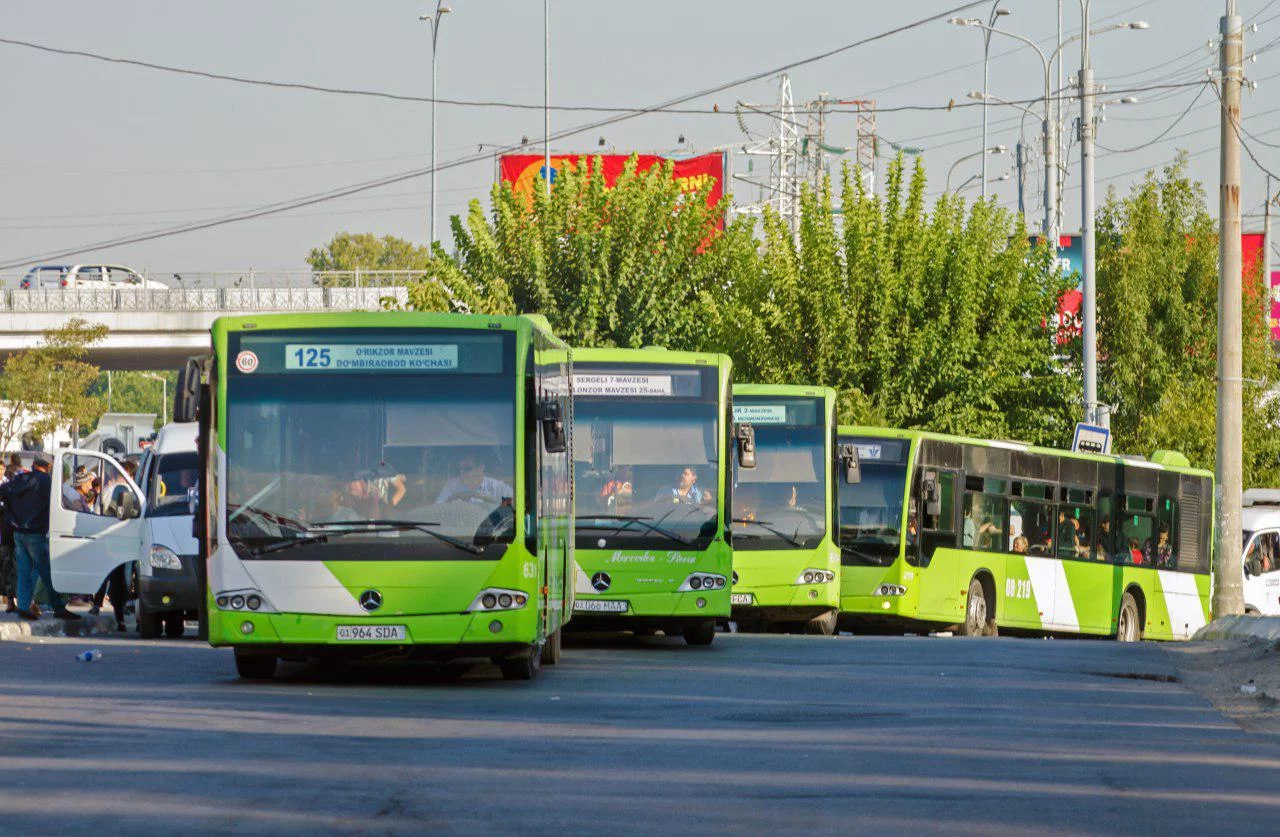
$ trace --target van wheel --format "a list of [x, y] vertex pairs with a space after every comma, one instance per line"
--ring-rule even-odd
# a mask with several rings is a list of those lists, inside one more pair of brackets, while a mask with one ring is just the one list
[[178, 638], [184, 635], [185, 629], [185, 617], [183, 611], [174, 611], [165, 615], [164, 620], [164, 631], [166, 636], [170, 638]]
[[161, 635], [163, 625], [161, 615], [146, 608], [140, 597], [137, 602], [136, 615], [137, 624], [140, 637], [144, 639], [158, 639]]
[[543, 645], [541, 653], [541, 664], [548, 665], [556, 665], [560, 662], [561, 654], [561, 630], [558, 629], [547, 637]]
[[712, 644], [715, 638], [715, 620], [704, 620], [696, 623], [685, 625], [682, 630], [683, 637], [689, 646], [708, 646]]
[[1139, 612], [1136, 602], [1131, 593], [1126, 592], [1123, 596], [1118, 616], [1116, 640], [1120, 642], [1137, 642], [1142, 640], [1142, 629]]
[[976, 577], [970, 582], [966, 606], [965, 621], [960, 627], [959, 633], [964, 636], [979, 636], [988, 635], [989, 607], [981, 581]]
[[516, 656], [502, 659], [498, 663], [503, 679], [510, 680], [528, 681], [536, 678], [540, 670], [542, 658], [542, 653], [540, 649], [532, 648]]
[[258, 654], [235, 649], [235, 661], [237, 673], [242, 679], [259, 680], [269, 680], [273, 678], [277, 667], [278, 659], [275, 655]]

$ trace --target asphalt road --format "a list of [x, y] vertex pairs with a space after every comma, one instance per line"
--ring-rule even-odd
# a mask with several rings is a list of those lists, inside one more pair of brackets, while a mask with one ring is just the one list
[[0, 642], [0, 833], [85, 831], [424, 832], [796, 833], [841, 832], [1235, 834], [1280, 832], [1280, 738], [1247, 734], [1177, 682], [1169, 653], [1160, 646], [1060, 640], [760, 636], [720, 636], [711, 648], [688, 648], [678, 641], [578, 642], [534, 684], [505, 683], [487, 666], [454, 683], [400, 670], [340, 671], [291, 666], [272, 684], [238, 682], [229, 652], [185, 642], [99, 641], [104, 659], [84, 665], [73, 658], [86, 641]]

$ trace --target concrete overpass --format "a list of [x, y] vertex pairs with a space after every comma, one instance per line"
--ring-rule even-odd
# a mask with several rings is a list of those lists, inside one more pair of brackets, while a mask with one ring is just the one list
[[307, 286], [197, 287], [143, 289], [137, 288], [5, 289], [0, 304], [0, 362], [12, 352], [35, 347], [46, 329], [61, 326], [74, 316], [108, 326], [108, 338], [91, 349], [90, 361], [106, 370], [177, 369], [191, 356], [208, 350], [208, 333], [211, 323], [219, 316], [261, 313], [381, 310], [388, 301], [403, 305], [409, 298], [404, 276], [396, 276], [400, 284], [337, 285], [316, 273]]

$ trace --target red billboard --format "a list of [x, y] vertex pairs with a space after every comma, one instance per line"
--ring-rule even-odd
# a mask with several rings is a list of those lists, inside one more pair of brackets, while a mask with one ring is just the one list
[[[725, 153], [717, 152], [688, 158], [668, 158], [651, 154], [553, 154], [550, 158], [550, 178], [553, 185], [560, 171], [586, 167], [589, 171], [598, 159], [607, 185], [612, 186], [622, 174], [626, 163], [634, 155], [637, 159], [637, 171], [642, 172], [668, 161], [673, 162], [673, 177], [684, 193], [705, 189], [707, 205], [712, 208], [722, 199], [727, 165]], [[516, 194], [530, 194], [535, 184], [540, 182], [544, 163], [544, 155], [524, 154], [511, 154], [499, 157], [499, 176], [502, 181], [511, 183]]]

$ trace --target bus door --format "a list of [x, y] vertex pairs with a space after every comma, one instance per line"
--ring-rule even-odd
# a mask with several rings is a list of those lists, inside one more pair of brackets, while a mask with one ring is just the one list
[[114, 568], [139, 560], [142, 553], [144, 494], [113, 458], [102, 453], [64, 448], [57, 453], [52, 472], [49, 530], [50, 557], [54, 586], [61, 593], [94, 594]]

